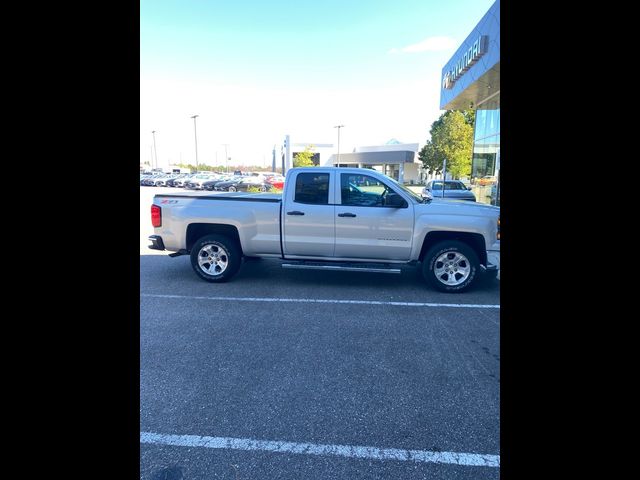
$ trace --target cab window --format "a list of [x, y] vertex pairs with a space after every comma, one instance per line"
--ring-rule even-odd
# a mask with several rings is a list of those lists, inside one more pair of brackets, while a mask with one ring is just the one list
[[324, 205], [328, 204], [329, 184], [329, 173], [299, 173], [296, 178], [294, 201], [298, 203], [311, 204], [317, 204]]
[[393, 192], [393, 190], [375, 178], [367, 175], [346, 173], [340, 173], [341, 187], [341, 204], [351, 206], [384, 206], [384, 199], [389, 192]]

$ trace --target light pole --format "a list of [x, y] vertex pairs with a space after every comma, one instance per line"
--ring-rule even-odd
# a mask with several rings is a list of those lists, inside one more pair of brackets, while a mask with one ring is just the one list
[[194, 119], [194, 128], [195, 144], [195, 148], [196, 168], [196, 174], [198, 171], [198, 162], [197, 143], [197, 137], [196, 122], [196, 118], [200, 115], [192, 115], [194, 116], [189, 117]]
[[345, 126], [343, 125], [338, 125], [333, 127], [338, 129], [338, 140], [337, 149], [338, 153], [337, 157], [337, 161], [338, 167], [340, 164], [340, 129]]
[[156, 170], [158, 168], [157, 155], [157, 150], [156, 145], [155, 136], [156, 130], [152, 131], [154, 145], [155, 159], [155, 166]]
[[228, 162], [229, 158], [227, 152], [227, 150], [228, 144], [223, 144], [223, 145], [225, 148], [225, 155], [226, 169], [226, 173], [228, 173]]

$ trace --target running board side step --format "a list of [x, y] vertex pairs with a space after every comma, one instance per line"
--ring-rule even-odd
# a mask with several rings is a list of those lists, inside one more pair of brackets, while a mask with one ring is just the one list
[[356, 271], [367, 272], [401, 274], [401, 269], [385, 263], [368, 263], [346, 262], [329, 262], [307, 261], [293, 261], [291, 262], [281, 264], [282, 268], [301, 269], [327, 270], [336, 271]]

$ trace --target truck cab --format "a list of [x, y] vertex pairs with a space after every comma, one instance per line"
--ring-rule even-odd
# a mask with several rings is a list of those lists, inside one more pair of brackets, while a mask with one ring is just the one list
[[304, 257], [318, 259], [330, 257], [345, 260], [361, 260], [410, 261], [414, 218], [414, 203], [410, 201], [413, 193], [396, 184], [381, 179], [370, 170], [341, 168], [293, 168], [288, 173], [284, 191], [282, 220], [283, 228], [284, 254], [291, 258]]

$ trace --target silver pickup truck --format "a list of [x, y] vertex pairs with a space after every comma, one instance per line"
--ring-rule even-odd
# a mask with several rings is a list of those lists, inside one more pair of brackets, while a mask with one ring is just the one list
[[224, 282], [238, 272], [244, 257], [272, 257], [281, 259], [283, 268], [295, 268], [400, 273], [400, 265], [420, 262], [424, 278], [433, 287], [444, 292], [461, 292], [470, 287], [482, 272], [489, 275], [499, 274], [500, 254], [500, 207], [465, 201], [425, 199], [389, 177], [371, 169], [324, 167], [307, 167], [288, 170], [282, 193], [227, 193], [193, 192], [177, 194], [157, 194], [150, 209], [155, 234], [149, 237], [151, 249], [172, 251], [171, 256], [189, 255], [193, 269], [202, 279], [212, 282]]

